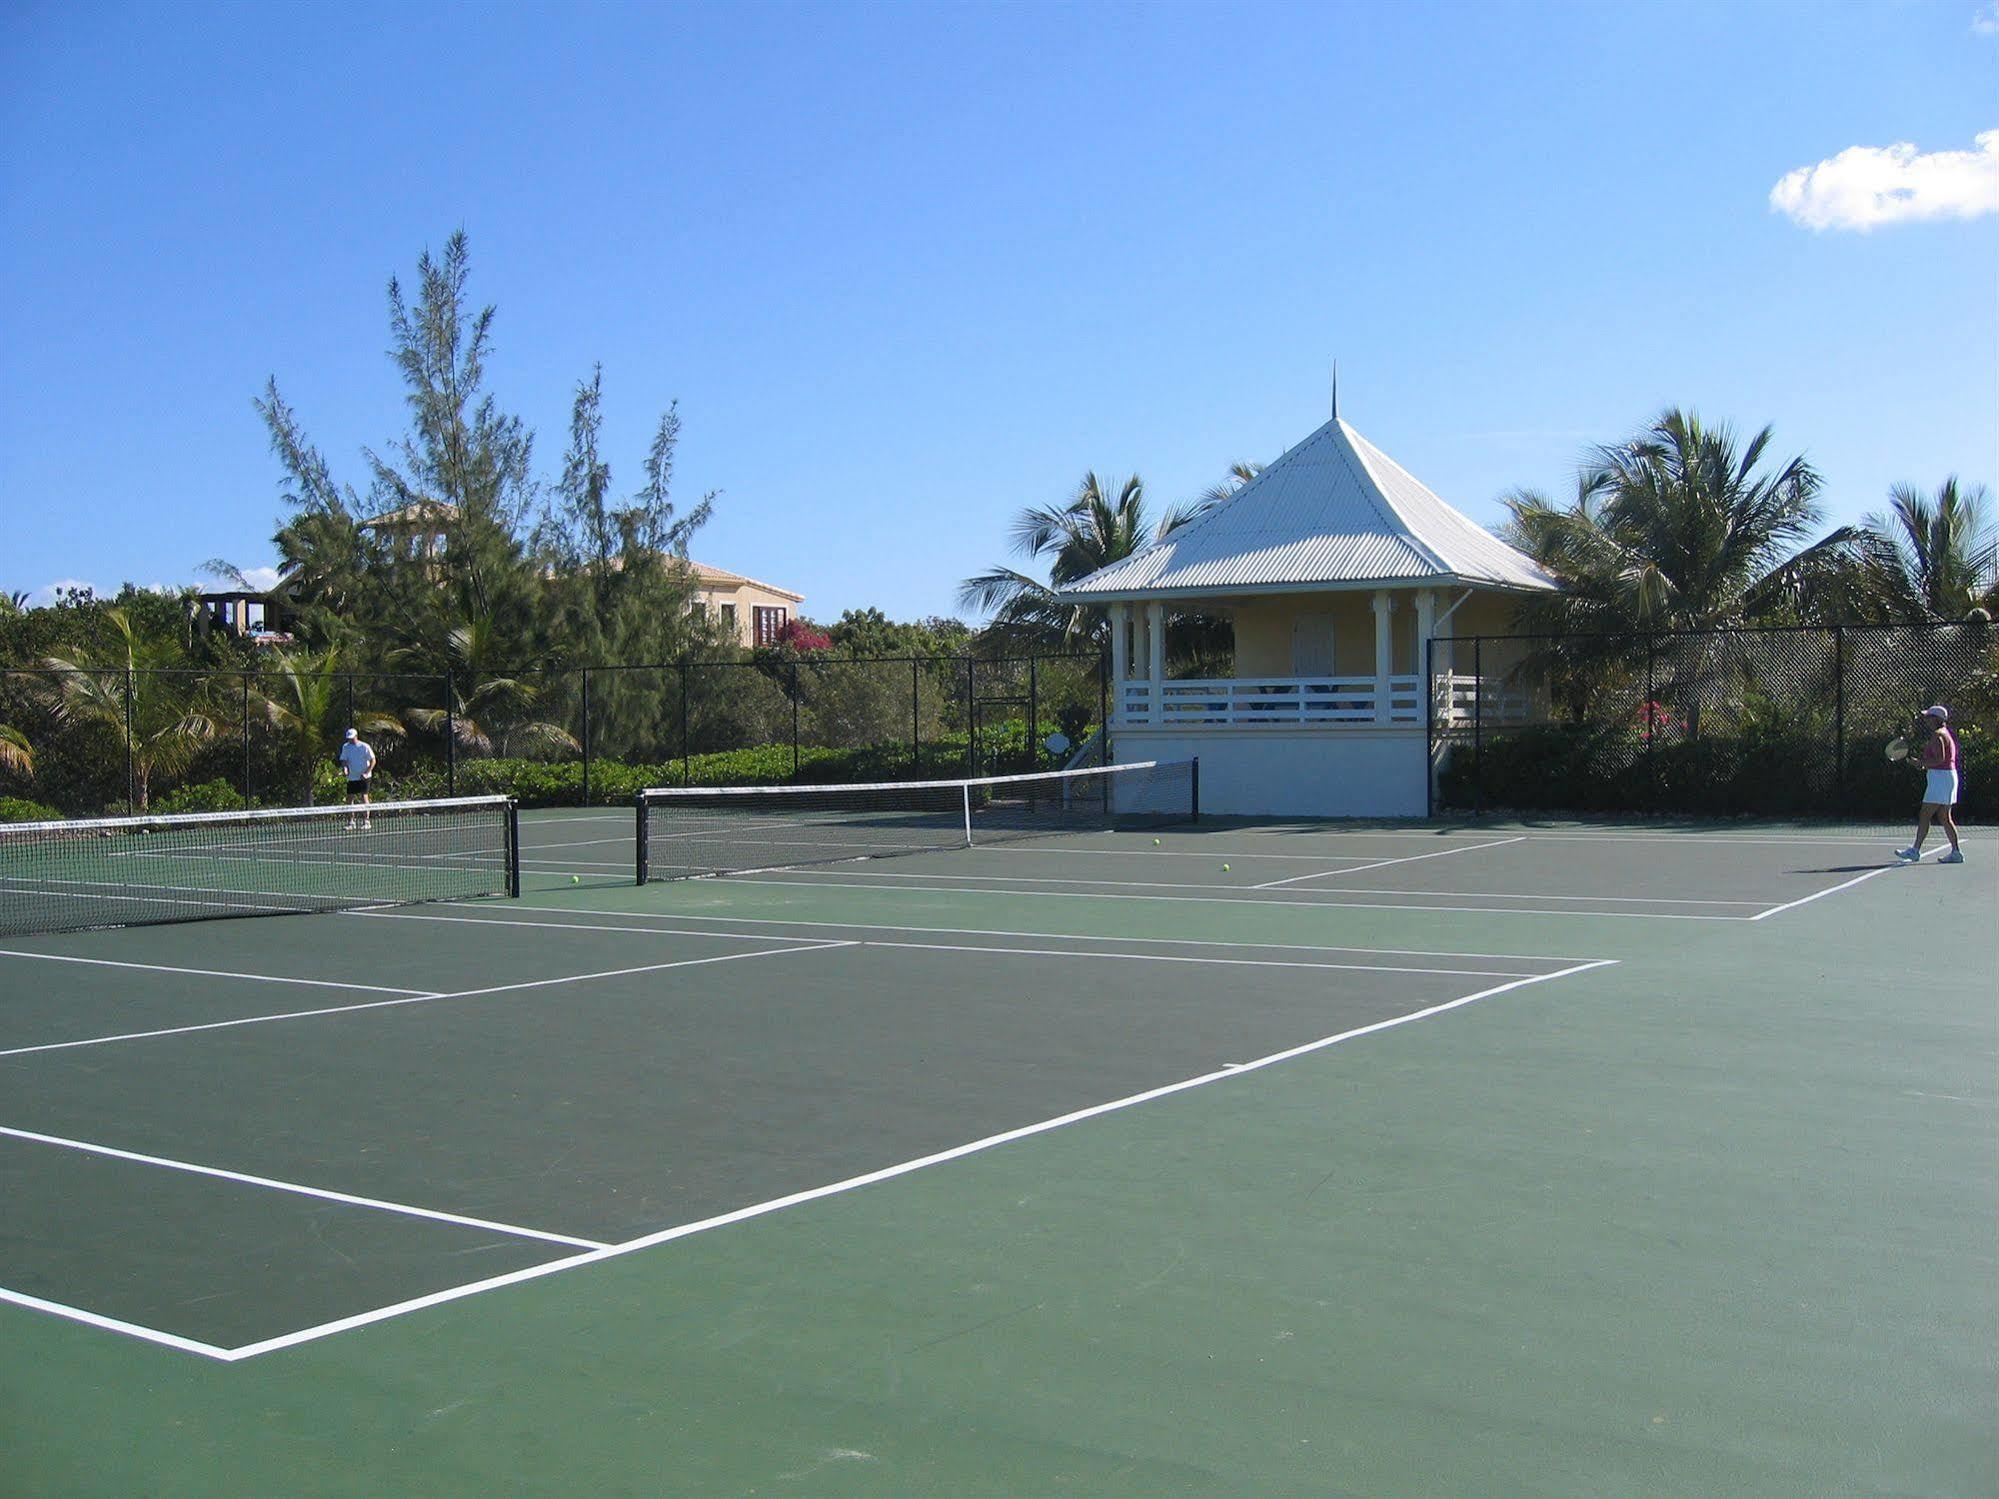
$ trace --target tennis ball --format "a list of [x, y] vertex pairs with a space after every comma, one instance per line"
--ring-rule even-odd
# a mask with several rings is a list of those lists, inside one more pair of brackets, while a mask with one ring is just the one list
[[1155, 837], [1152, 841], [1152, 845], [1156, 847], [1160, 846], [1161, 840]]
[[570, 878], [571, 885], [580, 885], [580, 876], [576, 875], [572, 875]]
[[1221, 866], [1222, 872], [1230, 872], [1231, 865], [1225, 863]]

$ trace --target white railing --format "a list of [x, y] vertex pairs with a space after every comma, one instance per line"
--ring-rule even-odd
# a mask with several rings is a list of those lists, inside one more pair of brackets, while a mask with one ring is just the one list
[[1410, 724], [1425, 720], [1419, 676], [1388, 677], [1171, 680], [1159, 684], [1156, 702], [1153, 684], [1142, 680], [1118, 684], [1115, 700], [1117, 722], [1129, 726], [1351, 725], [1383, 722]]
[[1438, 673], [1436, 680], [1435, 718], [1438, 724], [1467, 725], [1477, 720], [1488, 725], [1530, 723], [1546, 716], [1532, 693], [1494, 678], [1481, 679], [1469, 673]]
[[[1152, 682], [1128, 681], [1114, 686], [1114, 721], [1123, 726], [1157, 727], [1357, 725], [1384, 723], [1407, 725], [1425, 722], [1421, 677], [1409, 676], [1376, 677], [1172, 680], [1159, 684], [1156, 701]], [[1434, 715], [1437, 725], [1468, 725], [1475, 719], [1494, 726], [1532, 722], [1543, 716], [1532, 693], [1488, 677], [1484, 682], [1469, 673], [1439, 673], [1434, 680]]]

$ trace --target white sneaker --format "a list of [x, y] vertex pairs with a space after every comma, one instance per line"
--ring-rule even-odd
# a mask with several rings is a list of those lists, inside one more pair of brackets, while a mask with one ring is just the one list
[[1920, 852], [1912, 846], [1896, 851], [1895, 856], [1898, 860], [1906, 862], [1914, 862], [1920, 859]]
[[1950, 851], [1940, 856], [1937, 862], [1944, 864], [1962, 864], [1965, 860], [1961, 848]]

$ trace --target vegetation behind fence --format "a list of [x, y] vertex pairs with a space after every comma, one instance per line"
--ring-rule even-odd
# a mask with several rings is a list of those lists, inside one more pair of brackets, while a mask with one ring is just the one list
[[1888, 762], [1883, 747], [1895, 735], [1916, 735], [1916, 715], [1934, 702], [1949, 706], [1962, 754], [1962, 816], [1999, 817], [1999, 631], [1981, 621], [1957, 624], [1751, 629], [1648, 635], [1556, 635], [1435, 641], [1432, 664], [1470, 673], [1476, 661], [1495, 662], [1459, 713], [1433, 714], [1431, 752], [1438, 809], [1881, 818], [1913, 813], [1922, 786], [1911, 765]]

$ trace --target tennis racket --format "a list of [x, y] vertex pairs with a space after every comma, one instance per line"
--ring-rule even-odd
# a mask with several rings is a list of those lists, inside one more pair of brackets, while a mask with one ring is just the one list
[[1909, 753], [1909, 744], [1905, 737], [1897, 736], [1889, 741], [1885, 748], [1886, 758], [1893, 763], [1905, 760]]

